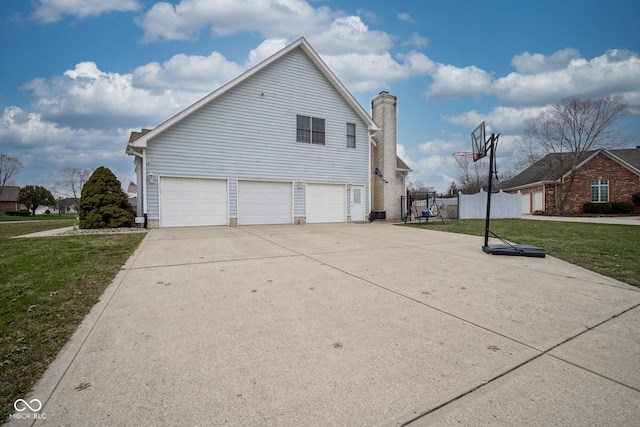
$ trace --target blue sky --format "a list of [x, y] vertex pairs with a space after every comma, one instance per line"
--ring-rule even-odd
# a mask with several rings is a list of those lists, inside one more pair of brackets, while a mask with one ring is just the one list
[[51, 188], [63, 167], [93, 168], [103, 165], [109, 167], [125, 186], [135, 177], [132, 159], [124, 153], [130, 131], [157, 125], [303, 35], [368, 112], [371, 99], [384, 89], [398, 97], [398, 139], [400, 156], [415, 170], [410, 177], [444, 192], [458, 174], [451, 152], [470, 150], [470, 132], [484, 119], [490, 131], [501, 133], [497, 162], [502, 169], [511, 167], [524, 124], [547, 106], [573, 94], [593, 98], [614, 94], [622, 96], [632, 112], [625, 122], [637, 138], [640, 132], [640, 3], [635, 0], [543, 0], [529, 1], [355, 0], [350, 2], [331, 0], [182, 0], [167, 2], [148, 0], [3, 0], [0, 4], [0, 152], [19, 157], [25, 167], [14, 179], [17, 185], [36, 184]]

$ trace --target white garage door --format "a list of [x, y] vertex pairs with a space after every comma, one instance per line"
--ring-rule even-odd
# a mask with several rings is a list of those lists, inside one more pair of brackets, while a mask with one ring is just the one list
[[540, 211], [544, 210], [543, 201], [543, 193], [541, 192], [534, 192], [533, 195], [533, 210], [536, 211]]
[[292, 189], [292, 182], [244, 181], [239, 181], [238, 186], [238, 225], [279, 224], [291, 224], [293, 216]]
[[228, 225], [228, 210], [227, 181], [210, 179], [160, 177], [160, 193], [159, 197], [160, 207], [160, 227], [196, 226]]
[[522, 206], [522, 211], [521, 209], [522, 214], [530, 214], [532, 213], [531, 208], [531, 194], [529, 193], [523, 193], [522, 196], [522, 202], [521, 200]]
[[306, 189], [306, 223], [313, 223], [346, 222], [346, 201], [345, 186], [338, 184], [307, 184]]

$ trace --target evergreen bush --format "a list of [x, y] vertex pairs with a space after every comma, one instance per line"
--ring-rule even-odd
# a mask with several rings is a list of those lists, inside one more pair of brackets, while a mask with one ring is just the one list
[[612, 209], [612, 203], [589, 203], [591, 202], [583, 204], [583, 209], [584, 213], [591, 214], [607, 214], [611, 213]]
[[105, 167], [100, 167], [95, 170], [91, 176], [83, 186], [78, 210], [79, 216], [79, 228], [88, 229], [130, 227], [134, 225], [134, 211], [128, 200], [128, 196], [124, 192], [121, 187], [121, 183], [109, 169]]
[[634, 210], [634, 206], [633, 203], [629, 202], [613, 202], [612, 204], [612, 208], [611, 213], [616, 214], [632, 214]]

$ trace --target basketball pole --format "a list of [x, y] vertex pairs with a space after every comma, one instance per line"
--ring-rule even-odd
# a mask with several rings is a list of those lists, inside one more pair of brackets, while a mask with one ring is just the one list
[[483, 250], [488, 247], [488, 241], [490, 226], [491, 197], [492, 193], [492, 180], [494, 165], [494, 152], [495, 140], [497, 140], [498, 136], [492, 133], [490, 138], [488, 142], [489, 148], [489, 158], [490, 156], [489, 165], [488, 185], [487, 198], [487, 202], [485, 224], [484, 243]]

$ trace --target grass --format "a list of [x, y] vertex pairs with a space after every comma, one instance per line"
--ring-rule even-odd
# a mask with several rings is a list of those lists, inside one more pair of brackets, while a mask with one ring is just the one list
[[0, 224], [0, 328], [0, 423], [4, 422], [13, 410], [13, 403], [16, 399], [25, 397], [104, 291], [144, 237], [143, 233], [110, 235], [83, 235], [20, 239], [9, 239], [13, 236], [73, 225], [74, 220], [62, 219], [57, 221], [13, 222]]
[[0, 216], [0, 223], [6, 222], [43, 221], [63, 221], [74, 220], [77, 218], [77, 214], [51, 214], [47, 215], [25, 216], [27, 217], [19, 216]]
[[[491, 220], [490, 229], [501, 237], [511, 242], [522, 244], [530, 244], [543, 248], [547, 254], [590, 270], [635, 286], [640, 288], [640, 227], [633, 225], [623, 225], [526, 220], [520, 219], [505, 219], [503, 220]], [[419, 224], [406, 224], [411, 227], [480, 236], [484, 236], [485, 220], [446, 220], [444, 224], [437, 221]], [[479, 247], [483, 243], [480, 238]]]

